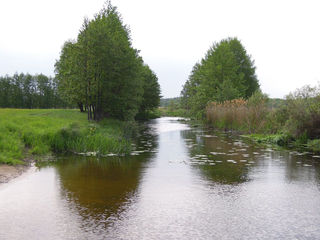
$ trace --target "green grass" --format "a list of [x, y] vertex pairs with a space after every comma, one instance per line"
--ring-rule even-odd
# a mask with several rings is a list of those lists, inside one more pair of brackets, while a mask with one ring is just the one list
[[243, 135], [241, 136], [247, 137], [259, 143], [265, 143], [278, 145], [282, 147], [286, 147], [296, 149], [300, 151], [308, 151], [316, 153], [320, 153], [320, 139], [316, 139], [312, 140], [306, 138], [300, 138], [296, 139], [285, 134], [252, 134], [250, 135]]
[[307, 143], [307, 147], [313, 151], [313, 152], [320, 153], [320, 139], [316, 139], [312, 140], [309, 140]]
[[242, 135], [249, 138], [259, 143], [265, 143], [276, 144], [280, 146], [287, 146], [292, 139], [288, 136], [284, 134], [252, 134], [248, 135]]
[[13, 164], [19, 164], [24, 162], [22, 160], [30, 154], [37, 155], [45, 155], [54, 152], [96, 152], [100, 154], [115, 153], [128, 153], [130, 150], [130, 142], [127, 136], [130, 128], [129, 124], [111, 119], [104, 120], [99, 123], [92, 122], [88, 122], [85, 114], [78, 112], [78, 110], [50, 109], [38, 109], [34, 110], [18, 109], [0, 109], [0, 163]]

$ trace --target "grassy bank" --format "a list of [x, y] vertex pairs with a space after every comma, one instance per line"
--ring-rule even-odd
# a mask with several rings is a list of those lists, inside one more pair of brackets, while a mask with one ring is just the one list
[[296, 139], [288, 135], [284, 134], [252, 134], [248, 135], [242, 135], [254, 141], [259, 143], [263, 143], [272, 144], [280, 146], [292, 148], [303, 151], [310, 151], [316, 153], [320, 153], [320, 139], [305, 139], [307, 140]]
[[256, 92], [248, 100], [237, 99], [221, 102], [213, 102], [209, 103], [206, 109], [206, 119], [209, 125], [219, 129], [240, 131], [252, 139], [259, 142], [263, 142], [303, 149], [315, 152], [320, 152], [320, 87], [314, 87], [306, 86], [288, 95], [286, 99], [281, 101], [277, 100], [278, 105], [272, 104], [268, 104], [269, 99], [260, 92]]
[[54, 152], [75, 152], [79, 153], [90, 152], [97, 152], [98, 154], [119, 153], [128, 153], [130, 149], [129, 137], [131, 129], [130, 124], [114, 120], [104, 120], [98, 123], [92, 122], [88, 122], [86, 114], [81, 113], [76, 110], [66, 110], [62, 109], [56, 110], [36, 109], [38, 110], [12, 109], [0, 109], [0, 163], [15, 164], [22, 163], [25, 158], [29, 155], [45, 155]]

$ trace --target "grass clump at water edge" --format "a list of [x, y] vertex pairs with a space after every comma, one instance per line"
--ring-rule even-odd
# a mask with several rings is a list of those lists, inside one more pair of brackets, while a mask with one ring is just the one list
[[128, 123], [122, 122], [117, 120], [109, 119], [104, 120], [98, 123], [87, 121], [86, 114], [81, 113], [76, 110], [46, 110], [0, 109], [0, 163], [13, 164], [21, 164], [28, 154], [37, 155], [45, 155], [54, 152], [70, 152], [79, 153], [94, 152], [101, 155], [111, 153], [122, 154], [129, 153], [131, 145], [128, 135]]

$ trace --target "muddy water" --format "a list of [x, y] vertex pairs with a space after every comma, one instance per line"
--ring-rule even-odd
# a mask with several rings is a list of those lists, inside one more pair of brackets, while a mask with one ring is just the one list
[[7, 184], [0, 185], [0, 239], [231, 239], [320, 239], [320, 159], [307, 153], [292, 152], [254, 145], [242, 138], [200, 129], [192, 129], [173, 118], [162, 118], [149, 123], [136, 143], [136, 151], [128, 157], [92, 158], [88, 157], [58, 156], [56, 162], [48, 166], [32, 169], [27, 173]]

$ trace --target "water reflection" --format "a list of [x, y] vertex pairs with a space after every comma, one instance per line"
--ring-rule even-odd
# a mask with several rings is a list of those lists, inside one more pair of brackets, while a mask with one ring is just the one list
[[232, 184], [241, 183], [255, 179], [261, 178], [261, 173], [268, 172], [270, 177], [280, 177], [287, 181], [314, 181], [319, 182], [320, 166], [320, 161], [310, 153], [302, 153], [281, 149], [273, 149], [264, 145], [257, 145], [242, 137], [233, 135], [230, 133], [224, 133], [206, 129], [196, 129], [185, 130], [180, 132], [188, 150], [189, 156], [188, 163], [204, 177], [214, 182], [228, 184]]
[[311, 154], [271, 148], [254, 144], [243, 138], [204, 129], [190, 128], [173, 118], [162, 118], [152, 122], [138, 137], [133, 155], [128, 157], [91, 158], [70, 156], [60, 156], [58, 161], [51, 166], [44, 167], [0, 189], [0, 239], [166, 239], [318, 239], [320, 235], [320, 199], [319, 158], [314, 158]]
[[207, 132], [199, 130], [189, 130], [187, 131], [182, 131], [181, 134], [186, 143], [190, 156], [189, 163], [194, 169], [198, 169], [203, 176], [212, 181], [222, 183], [231, 184], [244, 182], [249, 180], [248, 175], [248, 166], [252, 165], [254, 162], [252, 158], [253, 154], [247, 145], [239, 140], [235, 141], [230, 141], [227, 137], [222, 134], [210, 134]]
[[120, 216], [130, 205], [135, 202], [139, 189], [141, 178], [148, 163], [154, 156], [158, 145], [157, 140], [157, 136], [148, 125], [144, 125], [145, 127], [141, 131], [134, 144], [135, 150], [133, 156], [100, 158], [77, 156], [59, 156], [54, 165], [61, 187], [60, 189], [61, 197], [67, 201], [69, 208], [74, 210], [82, 217], [81, 224], [81, 229], [104, 228]]

